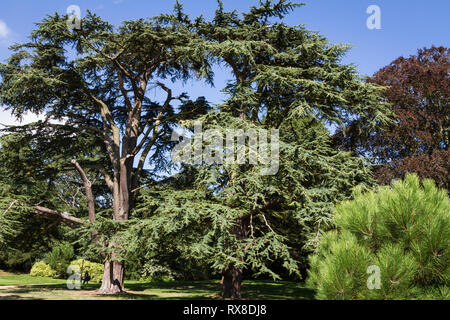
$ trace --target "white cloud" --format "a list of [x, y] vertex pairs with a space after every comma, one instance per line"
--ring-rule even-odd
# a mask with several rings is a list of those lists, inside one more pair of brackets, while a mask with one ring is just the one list
[[[0, 129], [5, 129], [5, 126], [21, 126], [39, 121], [45, 121], [45, 115], [41, 114], [37, 115], [30, 112], [26, 112], [23, 116], [21, 121], [16, 119], [15, 117], [11, 115], [10, 111], [4, 110], [4, 107], [0, 105]], [[61, 120], [52, 120], [48, 121], [52, 124], [56, 124], [65, 125], [65, 119]], [[5, 132], [0, 132], [1, 137]]]
[[0, 128], [3, 128], [4, 125], [23, 125], [39, 121], [39, 120], [43, 120], [46, 118], [42, 115], [39, 115], [39, 116], [29, 112], [24, 114], [22, 121], [17, 120], [14, 116], [11, 115], [10, 111], [8, 111], [4, 110], [0, 105]]
[[11, 30], [9, 29], [7, 25], [4, 21], [0, 20], [0, 39], [6, 39], [11, 34]]

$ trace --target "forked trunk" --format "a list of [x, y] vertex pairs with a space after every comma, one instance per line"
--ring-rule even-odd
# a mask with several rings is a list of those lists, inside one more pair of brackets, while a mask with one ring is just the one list
[[111, 262], [105, 262], [104, 269], [104, 273], [101, 286], [98, 293], [111, 295], [123, 293], [124, 291], [123, 285], [124, 263], [122, 262], [115, 261]]
[[[120, 166], [114, 170], [116, 172], [113, 183], [113, 212], [114, 210], [113, 219], [116, 221], [127, 221], [130, 208], [129, 202], [130, 196], [129, 184], [131, 172], [129, 162], [127, 161], [120, 161]], [[119, 294], [124, 292], [124, 261], [111, 261], [106, 261], [104, 265], [104, 272], [101, 287], [97, 293], [110, 295]], [[111, 260], [113, 260], [117, 253], [115, 247], [119, 243], [111, 243], [113, 250], [111, 257]], [[120, 175], [116, 173], [120, 171]]]

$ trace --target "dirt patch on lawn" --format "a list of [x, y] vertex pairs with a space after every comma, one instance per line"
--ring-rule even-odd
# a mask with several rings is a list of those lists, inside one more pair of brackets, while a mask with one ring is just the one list
[[4, 290], [11, 289], [18, 287], [18, 286], [11, 285], [9, 286], [0, 286], [0, 290], [3, 290], [6, 289]]

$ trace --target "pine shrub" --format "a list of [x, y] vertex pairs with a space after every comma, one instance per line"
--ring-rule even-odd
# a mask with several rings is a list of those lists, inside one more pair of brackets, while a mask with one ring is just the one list
[[57, 271], [57, 276], [61, 278], [65, 278], [67, 269], [72, 258], [74, 258], [74, 249], [70, 244], [66, 243], [61, 243], [54, 247], [51, 252], [46, 255], [45, 260], [53, 270]]
[[[432, 180], [425, 180], [421, 183], [417, 175], [409, 173], [403, 181], [396, 181], [389, 187], [380, 187], [378, 190], [364, 193], [357, 189], [354, 194], [354, 200], [346, 201], [337, 206], [335, 217], [337, 229], [324, 235], [315, 254], [310, 257], [310, 266], [308, 284], [316, 289], [316, 298], [321, 299], [449, 299], [449, 275], [450, 201], [446, 190], [438, 189]], [[379, 271], [379, 287], [376, 283], [374, 269]]]

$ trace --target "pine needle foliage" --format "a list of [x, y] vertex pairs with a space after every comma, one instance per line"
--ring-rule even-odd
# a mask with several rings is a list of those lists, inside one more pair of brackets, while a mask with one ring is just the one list
[[[445, 190], [437, 188], [433, 180], [426, 179], [421, 182], [416, 174], [408, 174], [404, 180], [395, 182], [389, 187], [381, 187], [377, 190], [364, 193], [356, 191], [354, 200], [345, 201], [337, 206], [335, 218], [338, 229], [324, 235], [315, 254], [310, 257], [309, 285], [317, 289], [317, 298], [322, 299], [449, 299], [449, 286], [450, 276], [449, 263], [450, 253], [448, 240], [450, 236], [450, 200]], [[380, 271], [380, 288], [371, 290], [367, 284], [370, 274], [367, 269], [371, 266], [377, 266]]]

